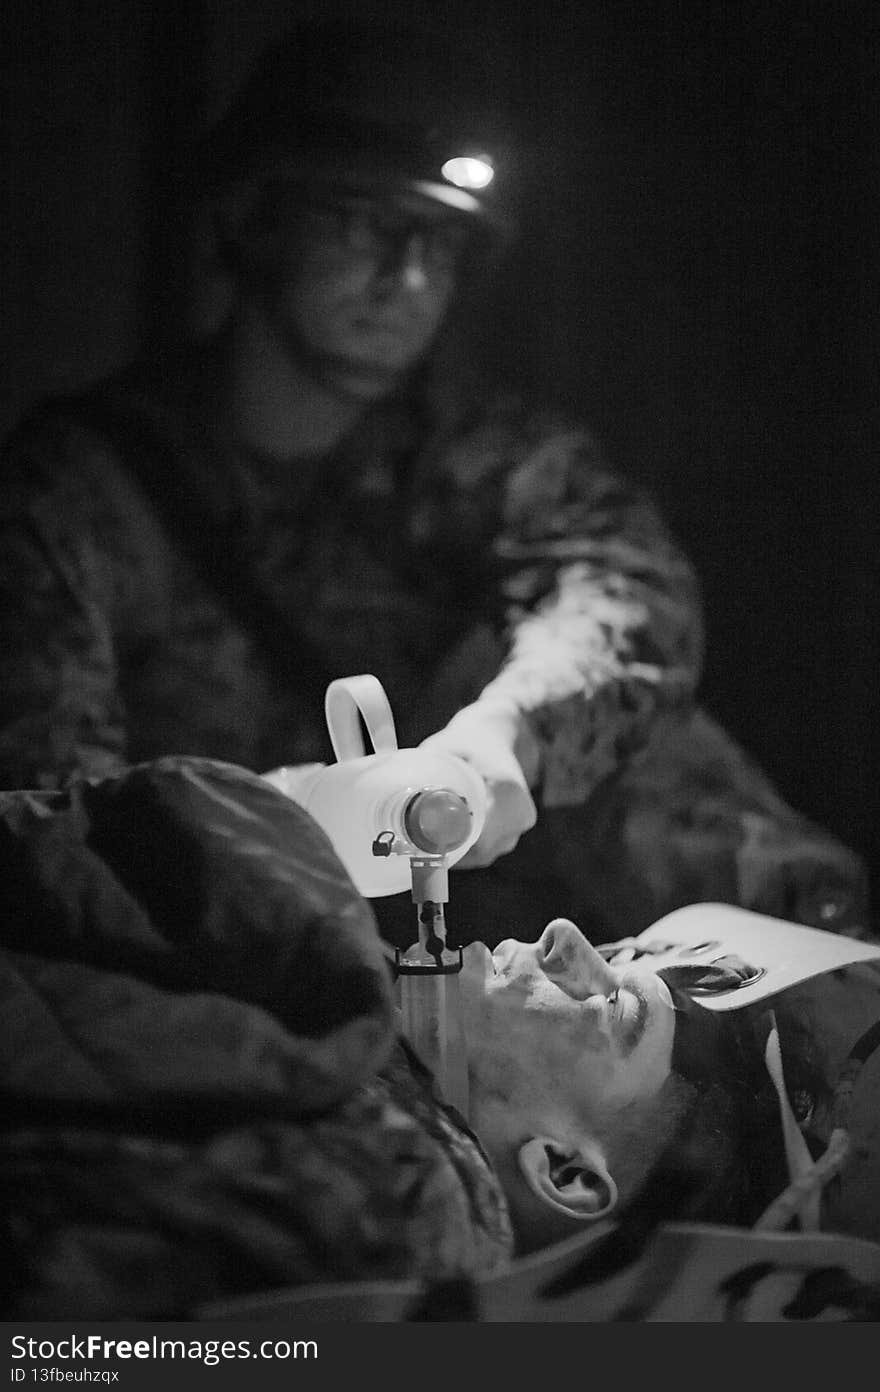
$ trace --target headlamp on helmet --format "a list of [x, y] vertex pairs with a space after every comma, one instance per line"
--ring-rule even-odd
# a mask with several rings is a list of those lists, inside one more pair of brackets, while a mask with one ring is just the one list
[[484, 153], [479, 155], [458, 155], [446, 160], [442, 166], [441, 173], [451, 184], [466, 190], [479, 191], [487, 188], [494, 178], [495, 171], [490, 157]]

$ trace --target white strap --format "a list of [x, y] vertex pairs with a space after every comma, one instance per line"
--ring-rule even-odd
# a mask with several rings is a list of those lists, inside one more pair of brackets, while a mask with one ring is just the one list
[[369, 673], [333, 680], [328, 686], [325, 695], [325, 715], [332, 746], [338, 761], [362, 757], [366, 752], [358, 714], [362, 717], [376, 753], [395, 752], [398, 746], [393, 714], [385, 691], [378, 679]]
[[[812, 1175], [816, 1167], [792, 1110], [785, 1085], [781, 1049], [775, 1015], [771, 1012], [772, 1025], [765, 1048], [765, 1061], [778, 1096], [786, 1156], [791, 1185], [798, 1184]], [[818, 1231], [820, 1227], [820, 1188], [811, 1184], [798, 1211], [802, 1231]]]

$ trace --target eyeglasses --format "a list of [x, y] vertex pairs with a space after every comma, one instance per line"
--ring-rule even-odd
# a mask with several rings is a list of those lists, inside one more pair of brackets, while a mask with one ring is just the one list
[[302, 210], [303, 227], [307, 236], [332, 251], [351, 258], [375, 261], [380, 264], [397, 263], [417, 244], [421, 261], [425, 268], [433, 272], [453, 271], [470, 236], [470, 230], [461, 219], [453, 216], [433, 217], [419, 214], [395, 205], [392, 201], [361, 198], [339, 198], [315, 200], [310, 198]]

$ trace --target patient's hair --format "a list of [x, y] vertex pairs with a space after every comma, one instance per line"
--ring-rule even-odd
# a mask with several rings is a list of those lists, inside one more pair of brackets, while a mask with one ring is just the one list
[[[672, 1055], [677, 1104], [673, 1135], [633, 1201], [647, 1220], [654, 1212], [658, 1221], [691, 1221], [750, 1227], [789, 1183], [777, 1094], [762, 1057], [770, 1020], [765, 1011], [747, 1011], [730, 1016], [716, 1014], [683, 998], [671, 987], [677, 1011], [676, 1044]], [[806, 1029], [788, 1021], [779, 1024], [783, 1042], [786, 1085], [796, 1116], [817, 1103], [824, 1085], [813, 1062], [811, 1040]]]

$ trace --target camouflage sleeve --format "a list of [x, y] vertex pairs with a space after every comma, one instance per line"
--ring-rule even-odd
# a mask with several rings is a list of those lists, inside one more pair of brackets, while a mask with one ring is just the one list
[[507, 657], [497, 677], [484, 689], [481, 698], [514, 701], [537, 744], [538, 787], [545, 806], [581, 803], [632, 751], [644, 745], [655, 713], [690, 698], [699, 680], [703, 646], [702, 610], [694, 570], [672, 540], [650, 500], [606, 465], [590, 435], [582, 429], [546, 426], [534, 421], [505, 484], [502, 528], [494, 546], [502, 569], [508, 629]]
[[59, 787], [76, 774], [100, 775], [114, 771], [124, 763], [123, 707], [118, 692], [107, 586], [97, 545], [91, 540], [84, 461], [74, 457], [69, 432], [47, 422], [20, 427], [5, 448], [3, 458], [3, 494], [0, 503], [0, 651], [4, 654], [0, 679], [0, 787]]

